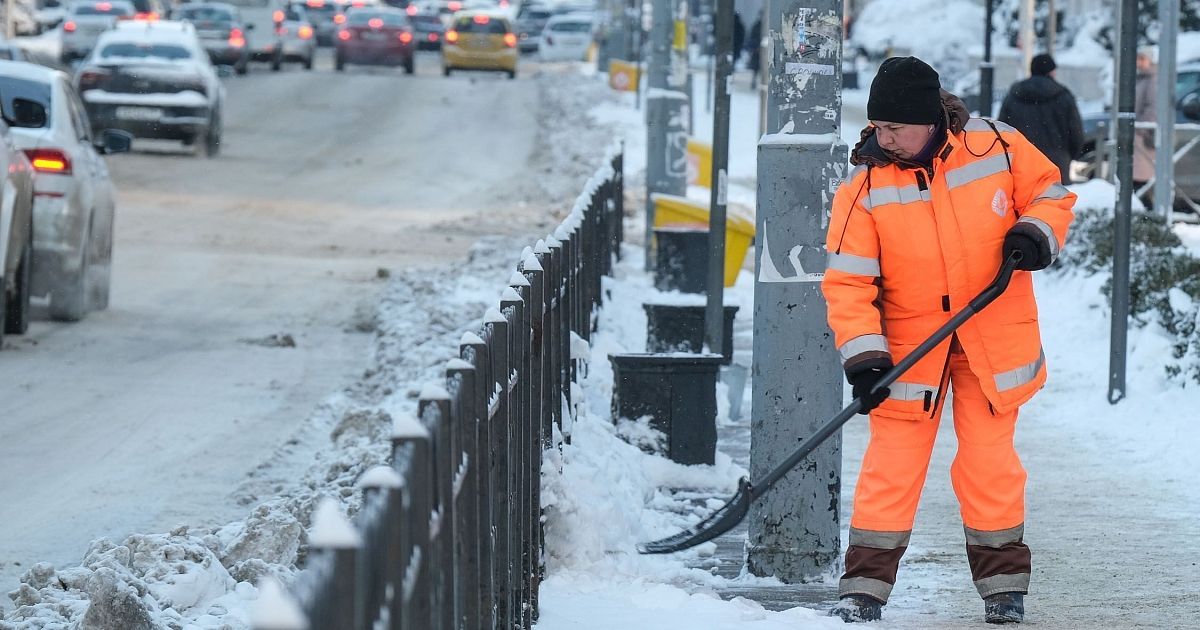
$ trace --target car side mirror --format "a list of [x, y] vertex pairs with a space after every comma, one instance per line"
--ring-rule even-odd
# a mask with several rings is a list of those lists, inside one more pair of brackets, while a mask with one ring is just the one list
[[233, 66], [227, 65], [217, 65], [216, 68], [217, 75], [222, 78], [227, 78], [235, 76], [235, 70]]
[[1180, 109], [1184, 116], [1194, 121], [1200, 121], [1200, 90], [1196, 90], [1184, 96], [1180, 102]]
[[19, 127], [36, 128], [40, 128], [45, 126], [47, 122], [47, 114], [45, 106], [38, 102], [22, 98], [14, 98], [12, 103], [13, 115], [13, 125]]
[[131, 150], [133, 139], [133, 135], [123, 130], [111, 129], [105, 129], [101, 136], [101, 142], [97, 145], [101, 153], [108, 155], [127, 152]]

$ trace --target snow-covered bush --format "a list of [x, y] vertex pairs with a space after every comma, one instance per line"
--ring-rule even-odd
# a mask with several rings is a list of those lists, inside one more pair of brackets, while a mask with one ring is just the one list
[[[1140, 327], [1156, 321], [1173, 338], [1171, 359], [1166, 366], [1167, 374], [1181, 383], [1192, 381], [1200, 384], [1200, 332], [1197, 325], [1200, 318], [1200, 259], [1190, 253], [1179, 238], [1163, 221], [1161, 217], [1142, 212], [1133, 212], [1131, 226], [1130, 285], [1130, 313], [1133, 324]], [[1065, 250], [1054, 268], [1062, 272], [1107, 273], [1111, 270], [1114, 248], [1112, 211], [1107, 210], [1085, 209], [1078, 211]], [[1110, 277], [1101, 288], [1111, 306], [1112, 281]]]

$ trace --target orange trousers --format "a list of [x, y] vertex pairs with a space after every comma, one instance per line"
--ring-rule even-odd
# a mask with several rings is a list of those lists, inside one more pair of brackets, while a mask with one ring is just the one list
[[[953, 418], [959, 449], [951, 467], [951, 481], [959, 502], [973, 578], [981, 596], [1007, 591], [1026, 592], [1030, 567], [1029, 551], [1023, 542], [1025, 472], [1013, 445], [1017, 411], [995, 415], [961, 349], [953, 343], [946, 377], [952, 389]], [[886, 602], [914, 522], [940, 420], [941, 408], [935, 408], [927, 420], [916, 421], [885, 418], [873, 412], [870, 417], [870, 438], [855, 491], [845, 575], [840, 586], [841, 595], [861, 592]]]

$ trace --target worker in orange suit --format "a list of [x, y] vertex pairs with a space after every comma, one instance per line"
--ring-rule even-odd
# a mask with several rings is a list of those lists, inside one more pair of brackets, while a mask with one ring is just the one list
[[[870, 124], [850, 157], [855, 167], [836, 192], [827, 237], [828, 262], [822, 288], [828, 304], [828, 316], [852, 391], [870, 417], [870, 439], [857, 483], [839, 602], [830, 613], [847, 621], [878, 620], [895, 582], [899, 561], [907, 546], [945, 400], [950, 399], [959, 448], [951, 469], [952, 484], [960, 504], [969, 563], [989, 623], [1022, 622], [1032, 557], [1023, 541], [1025, 473], [1012, 442], [1019, 408], [1042, 387], [1048, 374], [1041, 345], [1031, 273], [1053, 263], [1065, 241], [1075, 198], [1060, 182], [1060, 170], [1010, 125], [971, 117], [960, 100], [941, 90], [937, 71], [916, 57], [886, 59], [871, 86], [867, 108]], [[1002, 260], [1016, 250], [1022, 255], [1007, 290], [888, 387], [871, 393], [880, 378], [994, 280]]]

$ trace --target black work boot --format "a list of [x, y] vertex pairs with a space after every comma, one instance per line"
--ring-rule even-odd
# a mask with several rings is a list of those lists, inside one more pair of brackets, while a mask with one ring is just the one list
[[991, 595], [984, 598], [985, 608], [985, 621], [992, 624], [1021, 623], [1024, 615], [1023, 594], [1018, 592], [1005, 592]]
[[849, 594], [842, 597], [829, 613], [830, 616], [839, 617], [847, 623], [881, 620], [881, 608], [883, 603], [872, 597], [862, 594]]

